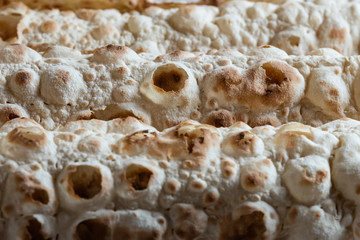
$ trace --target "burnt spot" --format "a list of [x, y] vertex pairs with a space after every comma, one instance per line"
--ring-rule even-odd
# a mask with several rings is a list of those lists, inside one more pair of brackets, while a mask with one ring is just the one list
[[205, 121], [205, 123], [212, 125], [218, 128], [223, 127], [228, 127], [235, 123], [235, 119], [234, 115], [230, 112], [225, 110], [218, 110], [220, 111], [215, 111], [210, 113], [207, 117]]

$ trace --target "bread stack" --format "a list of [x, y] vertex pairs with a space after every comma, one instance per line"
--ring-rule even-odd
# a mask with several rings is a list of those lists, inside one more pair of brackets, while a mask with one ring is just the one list
[[[321, 239], [360, 239], [360, 90], [360, 59], [358, 55], [360, 43], [360, 1], [308, 1], [294, 0], [258, 2], [248, 1], [157, 0], [97, 1], [25, 1], [21, 2], [4, 1], [0, 14], [0, 238], [7, 240], [57, 240], [162, 239], [166, 240], [215, 239], [223, 240], [248, 239], [284, 240]], [[97, 8], [117, 8], [101, 10]]]

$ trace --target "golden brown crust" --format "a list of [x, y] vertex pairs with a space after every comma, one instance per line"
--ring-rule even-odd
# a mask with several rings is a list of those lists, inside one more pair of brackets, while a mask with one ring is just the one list
[[230, 112], [226, 110], [221, 110], [217, 111], [214, 111], [207, 115], [207, 116], [205, 119], [204, 123], [215, 126], [216, 127], [228, 127], [234, 124], [235, 122], [235, 116]]
[[1, 124], [16, 118], [19, 118], [23, 117], [23, 116], [22, 112], [18, 109], [10, 106], [5, 106], [1, 108], [0, 109], [0, 124]]
[[46, 135], [44, 131], [38, 127], [18, 127], [14, 129], [7, 135], [7, 140], [11, 143], [15, 143], [23, 146], [29, 148], [39, 148], [45, 146], [48, 142], [47, 136]]
[[24, 194], [24, 200], [23, 198], [24, 203], [29, 202], [45, 205], [48, 204], [49, 200], [50, 197], [48, 193], [48, 189], [44, 188], [41, 184], [36, 178], [31, 175], [26, 175], [20, 172], [16, 172], [15, 174], [15, 178], [16, 190], [20, 193]]

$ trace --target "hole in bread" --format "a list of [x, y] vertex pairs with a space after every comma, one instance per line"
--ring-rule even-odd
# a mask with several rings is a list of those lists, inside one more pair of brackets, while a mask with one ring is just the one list
[[220, 239], [234, 239], [251, 240], [255, 240], [266, 239], [265, 231], [267, 230], [264, 221], [264, 213], [258, 211], [254, 211], [250, 207], [243, 210], [247, 212], [252, 211], [251, 213], [242, 216], [238, 219], [234, 221], [231, 218], [231, 216], [227, 218], [222, 225], [221, 234]]
[[283, 82], [288, 80], [284, 73], [279, 69], [276, 66], [275, 68], [271, 62], [267, 62], [262, 65], [262, 67], [265, 71], [266, 77], [265, 82], [266, 80], [267, 85], [275, 84], [277, 85], [281, 85]]
[[139, 191], [147, 189], [148, 186], [151, 179], [154, 173], [147, 168], [139, 165], [134, 164], [129, 166], [126, 170], [126, 179], [132, 189]]
[[153, 75], [153, 81], [154, 85], [163, 90], [166, 92], [168, 92], [172, 91], [177, 92], [184, 88], [186, 80], [187, 80], [188, 76], [186, 72], [182, 69], [177, 67], [173, 64], [166, 64], [168, 65], [164, 65], [157, 68]]
[[250, 214], [241, 216], [236, 225], [237, 229], [237, 233], [238, 239], [250, 240], [257, 239], [262, 239], [264, 238], [264, 234], [266, 230], [266, 227], [263, 219], [265, 214], [259, 211], [255, 211]]
[[91, 219], [80, 222], [77, 226], [75, 233], [75, 239], [78, 240], [106, 240], [110, 239], [111, 231], [111, 230], [107, 223], [105, 223], [97, 219]]
[[29, 219], [29, 220], [24, 233], [24, 239], [29, 240], [48, 240], [52, 239], [50, 238], [45, 237], [43, 232], [42, 231], [42, 226], [40, 222], [34, 218]]
[[32, 199], [39, 202], [43, 204], [47, 204], [49, 201], [49, 196], [46, 190], [38, 188], [36, 189], [34, 189], [33, 193], [31, 195]]
[[18, 115], [19, 114], [9, 113], [7, 118], [10, 120], [17, 118], [18, 118], [22, 117]]
[[74, 171], [69, 174], [68, 179], [68, 183], [70, 188], [72, 188], [73, 192], [78, 196], [81, 198], [87, 199], [91, 199], [101, 191], [102, 185], [101, 187], [102, 177], [99, 168], [91, 166], [76, 166]]
[[300, 38], [297, 36], [290, 36], [288, 39], [289, 42], [291, 46], [295, 46], [298, 47], [300, 43]]

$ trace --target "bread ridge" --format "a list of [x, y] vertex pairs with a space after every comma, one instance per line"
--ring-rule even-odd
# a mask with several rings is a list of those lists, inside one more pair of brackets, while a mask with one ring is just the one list
[[199, 6], [191, 5], [183, 7], [168, 9], [153, 7], [148, 8], [141, 13], [135, 11], [123, 14], [113, 9], [104, 10], [78, 9], [74, 11], [61, 11], [57, 9], [42, 11], [32, 10], [23, 5], [13, 4], [3, 8], [0, 12], [0, 35], [3, 41], [28, 45], [39, 50], [45, 50], [47, 46], [58, 44], [74, 48], [83, 51], [92, 50], [100, 46], [111, 44], [127, 45], [137, 52], [169, 53], [176, 50], [193, 51], [207, 51], [214, 48], [219, 49], [235, 48], [244, 53], [257, 46], [266, 45], [272, 45], [282, 48], [289, 54], [304, 55], [316, 49], [325, 47], [332, 48], [347, 56], [357, 54], [360, 41], [360, 33], [356, 27], [360, 21], [359, 14], [359, 1], [350, 1], [306, 2], [298, 0], [275, 4], [264, 2], [238, 1], [227, 2], [216, 7], [212, 6]]
[[317, 126], [342, 117], [360, 119], [359, 110], [359, 56], [345, 57], [330, 49], [320, 49], [306, 56], [290, 56], [278, 48], [267, 46], [257, 48], [246, 55], [234, 50], [213, 50], [206, 53], [178, 51], [160, 56], [147, 53], [138, 54], [125, 46], [109, 45], [96, 49], [90, 54], [82, 54], [76, 50], [60, 46], [50, 47], [42, 54], [22, 45], [8, 45], [0, 50], [0, 70], [3, 76], [0, 80], [0, 92], [2, 96], [0, 104], [0, 125], [11, 119], [19, 117], [30, 117], [48, 129], [52, 129], [71, 120], [94, 119], [109, 120], [120, 117], [133, 116], [160, 130], [175, 125], [183, 120], [192, 119], [219, 127], [226, 127], [237, 121], [242, 121], [254, 126], [269, 124], [275, 126], [288, 122], [295, 121]]
[[[360, 122], [346, 118], [337, 120], [316, 128], [293, 122], [276, 127], [266, 126], [252, 128], [241, 121], [227, 128], [219, 128], [189, 120], [161, 132], [132, 117], [108, 121], [94, 120], [73, 121], [54, 131], [48, 131], [30, 119], [13, 119], [0, 128], [0, 186], [2, 194], [0, 204], [5, 225], [2, 233], [10, 239], [19, 239], [26, 231], [30, 235], [39, 233], [46, 237], [59, 235], [60, 239], [87, 239], [84, 229], [91, 228], [110, 235], [121, 232], [140, 237], [154, 234], [159, 239], [182, 239], [186, 236], [213, 239], [231, 239], [235, 237], [260, 236], [266, 232], [266, 239], [279, 239], [283, 236], [299, 239], [310, 238], [357, 239], [356, 233], [351, 231], [351, 226], [356, 230], [359, 217], [357, 207], [359, 202], [357, 186], [360, 168], [356, 158], [359, 153]], [[253, 233], [245, 221], [261, 226], [262, 231]], [[237, 232], [238, 226], [243, 226], [246, 230]], [[38, 228], [29, 228], [29, 221]], [[339, 166], [330, 169], [330, 164]], [[189, 222], [196, 226], [188, 226]]]

